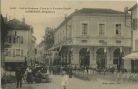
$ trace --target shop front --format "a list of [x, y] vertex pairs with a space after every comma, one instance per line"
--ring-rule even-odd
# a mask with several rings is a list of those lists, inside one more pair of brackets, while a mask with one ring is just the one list
[[5, 70], [14, 71], [16, 70], [16, 67], [22, 67], [26, 68], [27, 66], [26, 58], [24, 57], [5, 57], [4, 64], [5, 62]]

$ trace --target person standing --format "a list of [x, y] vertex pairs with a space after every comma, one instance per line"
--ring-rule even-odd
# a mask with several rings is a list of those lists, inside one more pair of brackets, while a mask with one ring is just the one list
[[86, 66], [86, 71], [88, 75], [89, 72], [89, 68], [90, 67]]
[[17, 67], [16, 69], [16, 73], [15, 71], [17, 85], [16, 87], [19, 88], [20, 87], [21, 89], [22, 85], [22, 81], [23, 75], [24, 73], [22, 72], [24, 72], [22, 68], [21, 67]]
[[32, 83], [32, 70], [30, 66], [26, 69], [27, 77], [27, 79], [26, 79], [28, 83], [28, 84]]
[[64, 73], [61, 85], [63, 86], [63, 89], [67, 89], [67, 87], [69, 83], [69, 77], [66, 71], [65, 72], [64, 70], [63, 75]]

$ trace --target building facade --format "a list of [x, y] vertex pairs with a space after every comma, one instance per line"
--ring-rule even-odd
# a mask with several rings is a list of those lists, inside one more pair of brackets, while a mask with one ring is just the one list
[[138, 57], [136, 57], [138, 54], [138, 34], [137, 36], [138, 32], [138, 16], [137, 12], [138, 14], [137, 9], [138, 11], [137, 2], [136, 4], [132, 6], [129, 10], [131, 14], [131, 24], [132, 38], [132, 53], [128, 54], [124, 60], [125, 60], [125, 66], [124, 67], [128, 70], [132, 72], [137, 72], [138, 74]]
[[7, 34], [7, 27], [6, 29], [7, 25], [7, 18], [2, 16], [0, 13], [0, 19], [1, 17], [0, 22], [1, 22], [0, 35], [0, 40], [1, 38], [0, 44], [0, 48], [1, 52], [0, 50], [1, 63], [1, 67], [4, 67], [4, 49], [6, 45], [4, 45], [6, 36]]
[[138, 32], [138, 14], [137, 10], [138, 10], [137, 4], [134, 5], [134, 6], [129, 9], [130, 12], [131, 10], [131, 22], [133, 33], [133, 51], [138, 51], [138, 34], [137, 36]]
[[[18, 62], [24, 62], [25, 59], [29, 62], [32, 51], [32, 39], [33, 29], [29, 24], [28, 26], [25, 22], [25, 20], [23, 17], [23, 21], [20, 21], [16, 19], [9, 20], [7, 26], [7, 35], [5, 41], [5, 45], [8, 45], [5, 48], [4, 53], [5, 51], [5, 57], [4, 61], [6, 65], [6, 69], [7, 68], [15, 67]], [[10, 63], [15, 63], [15, 65], [14, 65]]]
[[28, 59], [29, 65], [33, 65], [32, 66], [35, 64], [36, 58], [36, 37], [32, 35], [31, 44], [30, 51], [30, 55], [29, 53]]
[[36, 62], [41, 63], [45, 63], [45, 58], [46, 60], [45, 53], [45, 46], [44, 41], [41, 41], [36, 47], [37, 51], [36, 60]]
[[96, 67], [101, 68], [107, 68], [105, 67], [116, 66], [119, 70], [119, 68], [123, 67], [122, 55], [123, 56], [129, 53], [130, 53], [131, 47], [131, 39], [130, 20], [130, 16], [128, 13], [117, 11], [110, 9], [101, 9], [89, 8], [85, 8], [83, 9], [77, 10], [73, 13], [67, 17], [65, 17], [65, 20], [59, 25], [55, 31], [54, 36], [54, 49], [58, 51], [62, 64], [69, 64], [77, 66], [88, 66], [96, 68]]

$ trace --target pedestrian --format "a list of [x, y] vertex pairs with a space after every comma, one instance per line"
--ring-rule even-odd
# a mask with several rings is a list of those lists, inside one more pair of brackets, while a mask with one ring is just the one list
[[30, 66], [26, 69], [27, 76], [26, 81], [27, 79], [28, 84], [32, 83], [32, 70]]
[[22, 81], [23, 75], [24, 73], [22, 72], [24, 72], [22, 68], [20, 67], [16, 67], [16, 73], [15, 71], [17, 85], [16, 87], [19, 88], [20, 87], [21, 89], [22, 85]]
[[69, 77], [66, 71], [64, 71], [63, 74], [64, 74], [63, 77], [61, 84], [63, 88], [63, 89], [67, 89], [67, 87], [69, 83]]
[[1, 67], [1, 88], [4, 89], [6, 88], [7, 79], [6, 76], [6, 72], [3, 67], [2, 69]]
[[89, 72], [89, 68], [90, 67], [86, 66], [86, 71], [88, 75]]

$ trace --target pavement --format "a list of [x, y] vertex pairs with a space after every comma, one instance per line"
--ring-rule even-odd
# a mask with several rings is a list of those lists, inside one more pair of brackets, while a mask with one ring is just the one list
[[[67, 87], [67, 89], [138, 89], [138, 82], [119, 82], [107, 80], [99, 78], [93, 78], [90, 80], [84, 80], [74, 77], [70, 78], [69, 79], [69, 83]], [[21, 89], [63, 89], [63, 87], [61, 85], [62, 77], [64, 76], [60, 75], [50, 75], [51, 79], [52, 77], [52, 81], [51, 83], [47, 83], [33, 84], [24, 84], [22, 88], [18, 88]], [[2, 88], [5, 89], [16, 89], [16, 85], [14, 83], [12, 84], [7, 84], [7, 88]]]
[[[19, 89], [17, 88], [16, 87], [16, 83], [9, 83], [0, 87], [2, 88], [0, 89]], [[18, 88], [21, 89], [36, 89], [33, 87], [38, 85], [34, 84], [23, 84], [22, 88]]]

